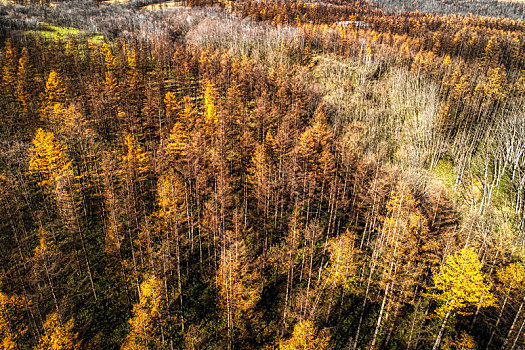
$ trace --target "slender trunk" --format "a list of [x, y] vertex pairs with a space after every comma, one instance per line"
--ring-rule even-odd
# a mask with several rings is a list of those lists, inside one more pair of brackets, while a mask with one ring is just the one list
[[510, 342], [510, 338], [513, 332], [516, 325], [518, 319], [520, 315], [525, 302], [525, 297], [524, 297], [514, 318], [510, 328], [509, 330], [503, 346], [504, 349], [508, 348], [508, 346]]
[[520, 337], [522, 331], [525, 325], [525, 318], [522, 323], [514, 340], [513, 344], [511, 348], [511, 350], [515, 350], [514, 349]]
[[386, 287], [384, 296], [381, 305], [380, 313], [379, 314], [376, 325], [370, 349], [375, 349], [375, 347], [382, 319], [386, 303], [388, 297], [391, 284], [390, 282]]
[[487, 350], [489, 349], [496, 331], [496, 330], [498, 327], [502, 317], [503, 312], [505, 308], [508, 298], [508, 296], [506, 296], [503, 303], [501, 308], [495, 325], [493, 331], [492, 329], [491, 335], [487, 344], [486, 348]]
[[442, 323], [440, 330], [433, 346], [432, 350], [436, 350], [439, 348], [444, 331], [449, 318], [452, 312], [450, 309], [445, 316]]

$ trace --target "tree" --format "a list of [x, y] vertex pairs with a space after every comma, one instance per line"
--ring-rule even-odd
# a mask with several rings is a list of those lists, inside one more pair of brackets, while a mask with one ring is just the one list
[[216, 282], [219, 294], [219, 300], [221, 309], [225, 311], [228, 327], [229, 348], [231, 348], [233, 339], [233, 329], [242, 329], [245, 321], [253, 317], [253, 311], [257, 303], [260, 299], [261, 287], [259, 280], [259, 275], [254, 268], [254, 264], [249, 259], [245, 245], [243, 241], [233, 243], [228, 249], [224, 249], [221, 256], [216, 278]]
[[217, 115], [216, 103], [215, 101], [216, 97], [216, 93], [213, 84], [207, 79], [204, 84], [204, 106], [205, 110], [204, 117], [204, 123], [208, 134], [211, 135], [217, 132], [216, 128], [219, 122]]
[[175, 160], [185, 160], [186, 154], [187, 156], [186, 149], [189, 139], [189, 134], [186, 125], [179, 121], [177, 121], [174, 125], [169, 136], [169, 142], [166, 147], [166, 153], [174, 157]]
[[329, 275], [327, 279], [328, 283], [334, 287], [342, 287], [346, 290], [350, 290], [351, 287], [356, 278], [355, 274], [358, 268], [357, 257], [358, 249], [355, 248], [355, 243], [356, 235], [347, 229], [345, 233], [336, 238], [332, 239], [329, 243], [330, 260], [329, 271]]
[[16, 52], [10, 39], [7, 39], [5, 45], [3, 54], [2, 81], [3, 85], [5, 94], [10, 97], [13, 97], [16, 81], [17, 63], [16, 56]]
[[155, 276], [151, 276], [140, 285], [139, 302], [133, 306], [132, 317], [129, 321], [130, 330], [120, 350], [135, 350], [160, 349], [167, 344], [164, 331], [165, 325], [170, 321], [167, 315], [167, 306], [165, 297], [163, 296], [161, 283]]
[[434, 275], [433, 279], [436, 291], [428, 296], [442, 305], [437, 308], [436, 313], [443, 321], [439, 332], [434, 343], [433, 350], [438, 350], [448, 319], [451, 315], [456, 312], [461, 315], [465, 315], [469, 314], [468, 308], [474, 306], [489, 307], [495, 303], [490, 284], [486, 282], [482, 270], [482, 264], [479, 260], [476, 253], [471, 248], [464, 248], [448, 256], [438, 275]]
[[462, 331], [460, 334], [452, 339], [448, 339], [444, 342], [443, 346], [443, 350], [473, 350], [477, 349], [477, 345], [474, 337]]
[[167, 92], [164, 99], [164, 102], [166, 106], [166, 118], [169, 122], [172, 118], [176, 117], [178, 111], [180, 107], [180, 105], [177, 100], [175, 94], [171, 92]]
[[175, 240], [175, 245], [177, 265], [177, 285], [178, 297], [180, 300], [182, 329], [184, 332], [183, 302], [182, 296], [181, 266], [181, 249], [180, 238], [182, 235], [182, 230], [181, 225], [186, 221], [186, 189], [184, 181], [181, 176], [172, 169], [169, 169], [167, 173], [162, 175], [159, 179], [157, 187], [159, 211], [157, 215], [162, 221], [162, 226], [166, 233], [165, 240], [163, 244], [164, 248], [162, 253], [163, 259], [166, 298], [168, 298], [167, 270], [171, 270], [170, 253], [171, 251], [170, 246], [172, 241]]
[[105, 75], [105, 85], [111, 97], [113, 97], [116, 92], [117, 86], [117, 81], [114, 74], [116, 57], [112, 54], [110, 46], [106, 43], [104, 43], [101, 48], [101, 52], [104, 57]]
[[13, 350], [18, 349], [23, 345], [24, 337], [27, 331], [27, 328], [23, 321], [24, 312], [25, 310], [24, 299], [16, 295], [10, 296], [4, 293], [0, 292], [0, 350]]
[[46, 317], [46, 321], [44, 324], [44, 332], [35, 350], [75, 350], [80, 349], [80, 345], [77, 339], [78, 335], [73, 332], [74, 324], [73, 319], [71, 319], [64, 325], [60, 320], [56, 312]]
[[500, 324], [504, 311], [509, 299], [515, 296], [516, 292], [521, 297], [520, 293], [523, 289], [525, 280], [525, 270], [521, 264], [517, 263], [513, 263], [497, 271], [497, 274], [499, 282], [498, 289], [504, 296], [503, 302], [500, 307], [500, 311], [487, 345], [487, 348], [489, 348]]
[[386, 217], [378, 217], [382, 225], [376, 246], [377, 266], [380, 273], [379, 280], [379, 286], [383, 292], [383, 296], [376, 326], [372, 340], [372, 348], [375, 347], [384, 314], [387, 313], [391, 314], [391, 326], [387, 338], [389, 338], [394, 326], [398, 312], [405, 303], [413, 299], [423, 276], [423, 271], [432, 258], [430, 251], [433, 247], [433, 242], [428, 235], [429, 231], [427, 220], [418, 207], [418, 203], [414, 198], [410, 189], [406, 184], [398, 184], [386, 204]]
[[44, 97], [44, 108], [51, 107], [56, 103], [65, 104], [66, 90], [61, 78], [56, 71], [53, 70], [49, 73], [45, 88]]
[[122, 156], [122, 160], [127, 173], [128, 174], [132, 175], [132, 178], [137, 181], [141, 181], [145, 180], [148, 169], [148, 165], [149, 159], [147, 152], [145, 152], [132, 135], [128, 134], [125, 138], [124, 142], [126, 149], [126, 153]]
[[67, 149], [59, 140], [55, 139], [53, 133], [38, 129], [32, 142], [33, 146], [30, 150], [30, 155], [29, 170], [39, 174], [42, 180], [38, 184], [49, 189], [54, 189], [57, 180], [63, 176], [68, 176], [71, 172], [71, 162], [65, 153]]
[[333, 348], [329, 345], [330, 337], [325, 331], [319, 332], [311, 321], [301, 321], [294, 326], [294, 330], [291, 339], [279, 341], [278, 350], [328, 350]]
[[22, 55], [19, 60], [18, 65], [17, 82], [15, 91], [16, 97], [22, 108], [21, 113], [23, 115], [27, 114], [29, 106], [32, 104], [30, 91], [32, 82], [32, 67], [29, 58], [28, 52], [25, 47], [22, 52]]
[[[316, 118], [313, 124], [309, 127], [301, 134], [295, 150], [297, 157], [297, 167], [296, 171], [298, 179], [297, 186], [302, 189], [302, 194], [306, 196], [308, 211], [313, 207], [319, 214], [321, 203], [329, 191], [335, 171], [335, 158], [331, 149], [333, 136], [327, 124], [324, 116], [322, 112], [317, 112]], [[311, 203], [317, 201], [318, 207], [314, 207]]]

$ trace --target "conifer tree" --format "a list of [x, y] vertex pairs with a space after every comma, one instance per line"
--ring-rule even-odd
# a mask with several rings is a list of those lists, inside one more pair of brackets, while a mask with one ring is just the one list
[[482, 264], [473, 250], [469, 248], [464, 248], [448, 256], [439, 273], [434, 275], [435, 292], [429, 295], [430, 298], [436, 301], [441, 305], [436, 309], [436, 313], [442, 321], [441, 327], [434, 343], [433, 350], [438, 349], [448, 320], [453, 313], [457, 313], [461, 315], [469, 314], [469, 307], [480, 305], [482, 307], [486, 307], [494, 305], [494, 298], [491, 289], [491, 285], [485, 281], [485, 277], [482, 271]]
[[55, 313], [48, 316], [44, 324], [44, 333], [35, 349], [36, 350], [75, 350], [80, 349], [80, 345], [77, 339], [78, 335], [73, 331], [74, 325], [73, 319], [71, 319], [65, 324], [62, 323], [56, 313]]
[[22, 115], [27, 115], [29, 106], [32, 104], [30, 91], [31, 87], [32, 73], [32, 68], [29, 57], [28, 52], [26, 48], [24, 48], [21, 56], [18, 63], [18, 67], [16, 89], [16, 96], [18, 101], [22, 107], [21, 112]]
[[49, 189], [54, 189], [56, 182], [60, 177], [69, 175], [71, 171], [71, 163], [66, 154], [66, 147], [60, 143], [51, 132], [47, 132], [41, 129], [38, 129], [32, 142], [33, 146], [30, 150], [31, 154], [30, 155], [29, 170], [40, 175], [41, 180], [39, 184]]
[[167, 307], [165, 298], [162, 292], [161, 282], [155, 277], [151, 276], [140, 285], [139, 302], [133, 306], [132, 317], [129, 321], [130, 330], [120, 350], [135, 350], [160, 349], [167, 346], [167, 340], [165, 332], [165, 326], [167, 322], [171, 321], [167, 315]]
[[4, 293], [0, 292], [0, 349], [5, 350], [13, 350], [18, 349], [24, 346], [23, 342], [26, 341], [25, 336], [28, 330], [27, 326], [23, 323], [24, 312], [25, 308], [24, 299], [16, 295], [10, 296]]
[[280, 350], [328, 350], [333, 348], [329, 344], [330, 338], [326, 332], [319, 332], [311, 321], [300, 321], [294, 326], [294, 330], [291, 338], [287, 340], [280, 340], [278, 348]]
[[16, 82], [17, 68], [17, 56], [15, 48], [12, 43], [10, 39], [7, 39], [5, 45], [3, 53], [2, 79], [2, 83], [4, 90], [5, 95], [9, 98], [13, 98], [14, 96]]

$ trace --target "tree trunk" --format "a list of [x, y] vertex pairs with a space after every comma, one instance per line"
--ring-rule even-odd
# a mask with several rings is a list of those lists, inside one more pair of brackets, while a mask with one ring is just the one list
[[436, 350], [439, 349], [439, 348], [444, 331], [448, 320], [452, 311], [448, 311], [443, 320], [440, 330], [433, 346], [432, 350]]

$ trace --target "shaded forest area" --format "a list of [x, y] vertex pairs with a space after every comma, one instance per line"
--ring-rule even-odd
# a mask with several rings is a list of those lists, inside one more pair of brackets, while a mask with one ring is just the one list
[[170, 7], [147, 8], [145, 2], [99, 3], [86, 0], [38, 5], [8, 4], [0, 5], [0, 76], [0, 349], [522, 349], [525, 345], [524, 197], [525, 193], [525, 23], [519, 20], [476, 16], [440, 15], [415, 12], [390, 13], [364, 1], [348, 3], [335, 0], [316, 3], [269, 1], [178, 2]]

